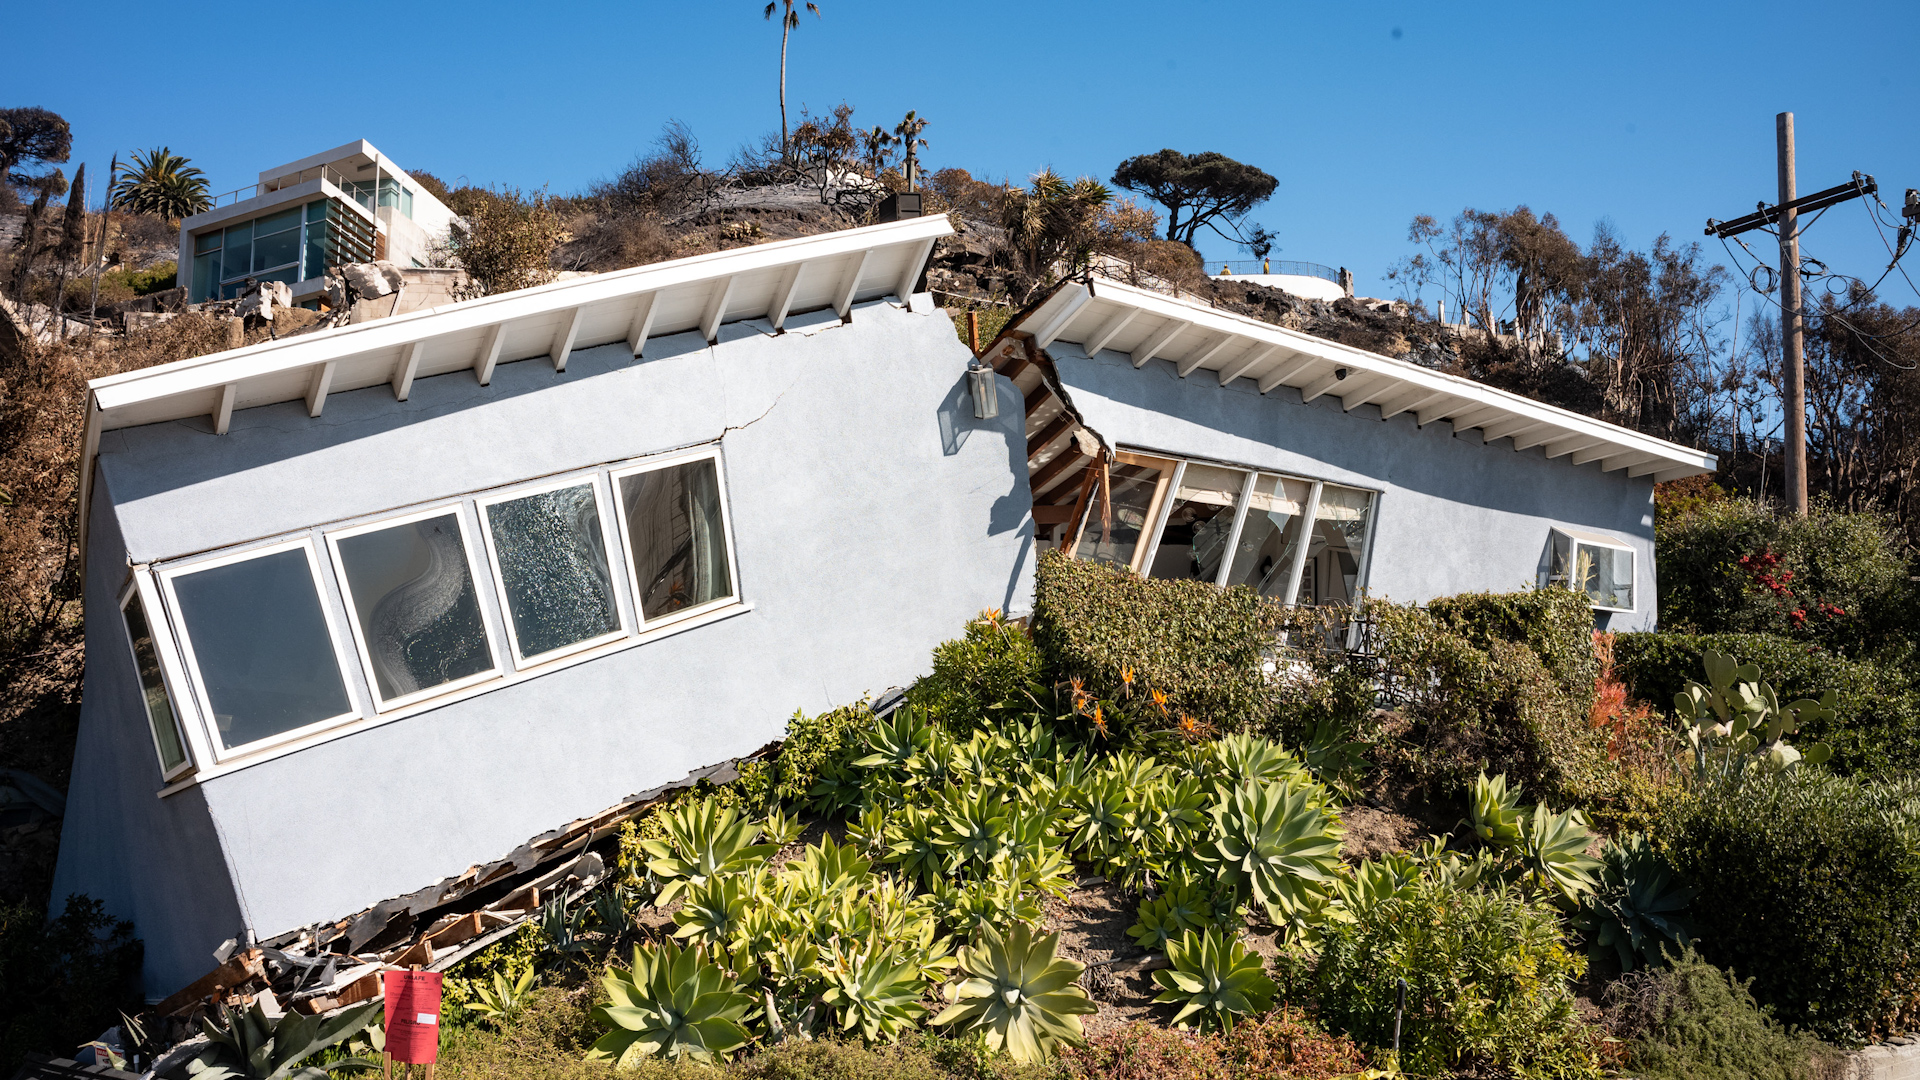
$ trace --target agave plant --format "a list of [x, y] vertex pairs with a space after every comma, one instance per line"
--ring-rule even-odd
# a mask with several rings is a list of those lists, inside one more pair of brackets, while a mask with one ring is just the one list
[[960, 950], [959, 965], [966, 977], [948, 986], [949, 1006], [931, 1021], [935, 1026], [960, 1025], [963, 1029], [983, 1032], [989, 1050], [1004, 1050], [1020, 1062], [1039, 1062], [1051, 1059], [1062, 1045], [1080, 1045], [1085, 1039], [1079, 1016], [1096, 1012], [1098, 1008], [1075, 982], [1085, 969], [1083, 964], [1056, 958], [1057, 934], [1035, 938], [1025, 922], [1016, 922], [1004, 937], [992, 925], [982, 925], [974, 943]]
[[890, 818], [887, 827], [887, 836], [890, 842], [884, 859], [888, 862], [897, 865], [902, 873], [913, 879], [929, 882], [943, 873], [946, 860], [945, 850], [939, 842], [941, 820], [933, 813], [919, 806], [907, 805]]
[[858, 1029], [865, 1042], [895, 1042], [928, 1012], [920, 1000], [925, 985], [922, 968], [907, 950], [898, 950], [870, 941], [860, 948], [846, 948], [837, 943], [822, 948], [819, 968], [827, 984], [820, 999], [836, 1013], [841, 1031]]
[[651, 857], [646, 867], [665, 883], [655, 901], [656, 906], [666, 906], [682, 891], [720, 873], [741, 869], [772, 854], [776, 847], [753, 844], [759, 829], [752, 821], [742, 820], [735, 806], [723, 806], [716, 798], [709, 796], [697, 801], [687, 801], [661, 817], [665, 839], [642, 839], [639, 844]]
[[1138, 921], [1126, 931], [1144, 949], [1165, 950], [1168, 942], [1194, 930], [1203, 929], [1213, 922], [1216, 914], [1211, 899], [1199, 883], [1191, 878], [1181, 877], [1167, 883], [1159, 895], [1143, 901], [1137, 909]]
[[866, 769], [890, 768], [906, 773], [915, 758], [927, 750], [932, 741], [933, 729], [915, 708], [901, 708], [888, 719], [879, 720], [867, 733], [866, 742], [869, 753], [852, 761], [853, 766]]
[[185, 1066], [195, 1080], [324, 1080], [336, 1070], [377, 1067], [377, 1062], [350, 1057], [321, 1066], [302, 1064], [320, 1052], [354, 1037], [380, 1017], [381, 1003], [376, 1001], [353, 1007], [326, 1019], [291, 1012], [269, 1018], [258, 1002], [241, 1011], [222, 1005], [216, 1018], [202, 1018], [199, 1025], [209, 1044]]
[[759, 897], [755, 881], [742, 874], [727, 874], [707, 878], [685, 889], [685, 903], [674, 912], [673, 918], [679, 927], [672, 936], [702, 943], [721, 943], [733, 938], [741, 930], [749, 909]]
[[800, 857], [779, 873], [783, 880], [794, 882], [804, 896], [828, 897], [862, 887], [873, 878], [869, 861], [854, 844], [836, 845], [830, 836], [824, 836], [818, 844], [808, 846]]
[[1211, 775], [1231, 788], [1287, 780], [1304, 771], [1300, 761], [1276, 742], [1246, 734], [1234, 734], [1219, 739], [1210, 745], [1212, 761], [1208, 763]]
[[1468, 795], [1469, 822], [1475, 833], [1483, 842], [1504, 849], [1516, 845], [1521, 839], [1523, 813], [1518, 809], [1522, 790], [1518, 785], [1510, 787], [1504, 772], [1490, 779], [1482, 771], [1477, 779], [1470, 784]]
[[1236, 936], [1213, 927], [1202, 931], [1190, 931], [1167, 943], [1167, 957], [1173, 967], [1153, 972], [1153, 978], [1163, 991], [1154, 1001], [1182, 1005], [1172, 1022], [1179, 1027], [1190, 1017], [1199, 1013], [1202, 1027], [1217, 1025], [1230, 1031], [1236, 1016], [1262, 1013], [1271, 1008], [1277, 986], [1265, 971], [1261, 958], [1246, 951]]
[[1522, 836], [1518, 849], [1526, 882], [1536, 887], [1555, 891], [1564, 903], [1575, 905], [1596, 887], [1600, 861], [1585, 853], [1592, 836], [1583, 815], [1578, 809], [1555, 815], [1545, 804], [1535, 805], [1533, 815], [1522, 819]]
[[1224, 876], [1242, 896], [1251, 895], [1275, 924], [1286, 925], [1317, 908], [1336, 872], [1341, 836], [1339, 819], [1324, 806], [1315, 804], [1307, 787], [1274, 782], [1239, 788], [1212, 810], [1215, 824], [1210, 854]]
[[1680, 884], [1665, 861], [1640, 834], [1628, 834], [1621, 842], [1611, 843], [1603, 852], [1599, 884], [1579, 922], [1588, 939], [1590, 959], [1596, 962], [1610, 947], [1616, 951], [1622, 971], [1632, 971], [1638, 964], [1654, 967], [1664, 964], [1663, 946], [1670, 942], [1682, 949], [1692, 943], [1691, 927], [1684, 914], [1698, 890]]
[[528, 994], [534, 983], [536, 975], [535, 969], [530, 964], [518, 979], [509, 984], [503, 972], [494, 972], [490, 988], [485, 982], [474, 988], [476, 1000], [466, 1004], [465, 1008], [497, 1023], [502, 1023], [518, 1015], [525, 1007]]
[[1353, 867], [1350, 874], [1335, 881], [1335, 891], [1344, 914], [1357, 915], [1389, 899], [1410, 898], [1420, 877], [1420, 867], [1413, 857], [1401, 852], [1392, 852], [1373, 859], [1363, 860]]
[[592, 1011], [595, 1021], [610, 1029], [596, 1041], [586, 1057], [610, 1063], [628, 1069], [653, 1056], [710, 1061], [746, 1044], [749, 1035], [743, 1024], [754, 1004], [752, 997], [738, 991], [736, 981], [694, 947], [683, 950], [670, 941], [658, 947], [635, 946], [631, 969], [610, 968], [602, 981], [610, 1000]]
[[1092, 860], [1105, 861], [1122, 854], [1134, 846], [1139, 838], [1136, 827], [1138, 805], [1119, 771], [1110, 770], [1094, 775], [1084, 784], [1068, 793], [1064, 801], [1073, 813], [1066, 825], [1070, 831], [1068, 842], [1073, 850]]

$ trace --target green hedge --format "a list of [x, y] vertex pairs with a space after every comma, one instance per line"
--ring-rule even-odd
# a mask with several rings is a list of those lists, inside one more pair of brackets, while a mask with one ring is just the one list
[[1817, 696], [1829, 688], [1840, 694], [1837, 718], [1831, 725], [1807, 724], [1794, 741], [1802, 743], [1826, 742], [1835, 749], [1829, 768], [1847, 773], [1920, 767], [1920, 694], [1906, 673], [1878, 663], [1845, 659], [1819, 646], [1779, 635], [1733, 634], [1630, 633], [1615, 637], [1616, 672], [1633, 695], [1668, 713], [1688, 680], [1704, 679], [1701, 654], [1711, 648], [1756, 664], [1785, 701]]
[[1627, 1072], [1641, 1080], [1811, 1080], [1816, 1074], [1816, 1060], [1832, 1053], [1808, 1033], [1787, 1031], [1757, 1004], [1745, 983], [1702, 960], [1694, 950], [1686, 949], [1666, 967], [1641, 969], [1607, 986], [1609, 1028], [1625, 1048]]
[[1711, 962], [1751, 981], [1753, 994], [1782, 1020], [1838, 1042], [1887, 1033], [1889, 1023], [1920, 1001], [1920, 782], [1869, 783], [1816, 770], [1803, 770], [1726, 789], [1709, 789], [1674, 806], [1655, 834], [1681, 879], [1700, 890], [1691, 908], [1701, 952]]
[[[1048, 671], [1060, 679], [1080, 678], [1094, 697], [1127, 703], [1113, 723], [1115, 736], [1149, 730], [1162, 720], [1147, 703], [1149, 691], [1165, 692], [1170, 715], [1186, 714], [1228, 733], [1266, 725], [1275, 706], [1267, 663], [1285, 615], [1279, 606], [1244, 588], [1220, 589], [1207, 582], [1150, 579], [1109, 564], [1073, 560], [1051, 550], [1040, 558], [1035, 593], [1034, 638]], [[1129, 670], [1134, 678], [1129, 686], [1122, 677]]]
[[907, 693], [908, 702], [960, 734], [998, 719], [1029, 714], [1035, 709], [1053, 710], [1053, 692], [1044, 685], [1040, 652], [1021, 628], [990, 611], [970, 622], [961, 638], [949, 640], [934, 647], [932, 672], [916, 681]]

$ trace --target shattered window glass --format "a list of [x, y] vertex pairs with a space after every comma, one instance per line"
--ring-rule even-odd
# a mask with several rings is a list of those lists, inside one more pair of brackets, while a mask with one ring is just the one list
[[1110, 467], [1110, 492], [1105, 502], [1094, 496], [1089, 496], [1086, 522], [1074, 555], [1084, 560], [1131, 565], [1143, 534], [1150, 524], [1148, 520], [1159, 486], [1166, 474], [1161, 468], [1122, 459]]
[[1225, 585], [1246, 585], [1261, 595], [1283, 599], [1296, 557], [1305, 506], [1312, 486], [1302, 480], [1263, 474], [1256, 478], [1246, 516]]
[[625, 514], [629, 552], [644, 619], [652, 620], [735, 595], [724, 529], [716, 462], [711, 458], [620, 477], [619, 492]]
[[171, 584], [222, 746], [231, 749], [342, 715], [352, 710], [305, 550], [296, 548], [178, 575]]
[[1147, 568], [1149, 577], [1188, 580], [1217, 581], [1246, 476], [1246, 472], [1189, 462], [1182, 474], [1175, 498]]
[[591, 483], [581, 484], [490, 504], [486, 509], [490, 535], [520, 658], [534, 657], [620, 631], [620, 625], [597, 500]]
[[493, 670], [495, 665], [481, 616], [467, 555], [457, 517], [450, 513], [334, 539], [340, 567], [379, 697], [388, 702]]
[[1331, 484], [1322, 484], [1298, 596], [1295, 602], [1305, 605], [1352, 605], [1358, 597], [1362, 564], [1371, 516], [1372, 492]]
[[186, 753], [182, 744], [173, 708], [161, 671], [154, 641], [142, 600], [136, 595], [131, 597], [123, 612], [147, 713], [164, 773], [169, 773], [186, 762]]

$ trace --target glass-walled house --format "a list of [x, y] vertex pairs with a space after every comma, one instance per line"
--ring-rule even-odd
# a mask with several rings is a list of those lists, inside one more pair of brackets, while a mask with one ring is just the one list
[[182, 222], [179, 263], [191, 302], [230, 298], [243, 292], [248, 282], [284, 282], [292, 288], [296, 302], [311, 302], [330, 266], [385, 259], [403, 266], [428, 266], [435, 246], [444, 242], [454, 215], [426, 189], [364, 140], [261, 172], [257, 184], [217, 197], [213, 208]]

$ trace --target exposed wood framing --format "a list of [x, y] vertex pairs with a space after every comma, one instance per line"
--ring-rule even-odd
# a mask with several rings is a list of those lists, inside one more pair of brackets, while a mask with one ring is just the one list
[[1190, 356], [1177, 365], [1176, 370], [1179, 377], [1184, 378], [1204, 365], [1228, 346], [1238, 340], [1233, 334], [1221, 334], [1219, 339], [1204, 348], [1194, 350]]
[[774, 330], [781, 331], [790, 311], [793, 298], [796, 294], [799, 284], [811, 263], [802, 261], [789, 269], [778, 286], [768, 313], [768, 321]]
[[1033, 474], [1030, 483], [1030, 490], [1036, 498], [1075, 463], [1091, 460], [1090, 456], [1082, 452], [1076, 443], [1063, 448], [1060, 454]]
[[1302, 403], [1310, 403], [1338, 386], [1350, 373], [1349, 369], [1339, 368], [1318, 378], [1301, 389]]
[[1322, 361], [1318, 357], [1307, 356], [1298, 358], [1294, 363], [1283, 363], [1258, 381], [1258, 389], [1261, 394], [1265, 394], [1296, 377]]
[[1071, 413], [1064, 409], [1041, 431], [1027, 441], [1027, 456], [1030, 458], [1069, 430], [1075, 424]]
[[1050, 322], [1044, 330], [1035, 335], [1035, 345], [1040, 348], [1045, 348], [1052, 344], [1066, 329], [1077, 315], [1092, 299], [1091, 288], [1083, 286], [1076, 292], [1071, 294], [1064, 305], [1064, 309]]
[[1173, 320], [1157, 334], [1152, 336], [1141, 344], [1130, 357], [1132, 365], [1137, 369], [1143, 367], [1152, 359], [1158, 351], [1164, 348], [1177, 336], [1193, 324], [1187, 321]]
[[1043, 379], [1030, 391], [1026, 393], [1024, 400], [1024, 415], [1030, 417], [1051, 395], [1051, 390]]
[[1427, 425], [1474, 407], [1473, 402], [1449, 395], [1445, 395], [1435, 406], [1415, 411], [1417, 426], [1423, 428]]
[[1221, 368], [1218, 377], [1219, 385], [1226, 386], [1239, 378], [1250, 374], [1282, 348], [1279, 344], [1269, 344], [1265, 349], [1256, 348], [1251, 350], [1236, 363]]
[[1363, 405], [1370, 403], [1390, 389], [1392, 384], [1389, 380], [1382, 380], [1376, 381], [1373, 385], [1342, 396], [1343, 411], [1350, 412]]
[[926, 238], [910, 252], [901, 276], [894, 285], [894, 293], [905, 307], [911, 308], [913, 290], [935, 242], [933, 238]]
[[1086, 356], [1093, 357], [1113, 341], [1139, 314], [1138, 309], [1127, 309], [1110, 319], [1093, 333], [1083, 345]]
[[1603, 437], [1598, 437], [1581, 434], [1576, 434], [1546, 444], [1546, 456], [1550, 459], [1592, 448], [1606, 441]]

